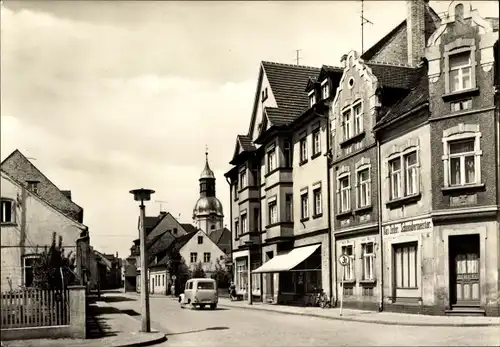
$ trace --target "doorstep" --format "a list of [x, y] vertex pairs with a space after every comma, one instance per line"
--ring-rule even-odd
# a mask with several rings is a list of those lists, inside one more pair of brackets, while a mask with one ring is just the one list
[[468, 317], [460, 316], [438, 316], [384, 312], [380, 312], [351, 309], [343, 309], [343, 315], [340, 316], [340, 308], [328, 308], [322, 309], [318, 307], [306, 307], [288, 306], [272, 304], [267, 304], [259, 302], [249, 305], [247, 301], [233, 301], [223, 298], [219, 298], [219, 306], [226, 307], [257, 310], [285, 314], [308, 316], [329, 319], [360, 322], [387, 325], [414, 326], [442, 326], [467, 327], [500, 326], [500, 317], [478, 317], [472, 316]]

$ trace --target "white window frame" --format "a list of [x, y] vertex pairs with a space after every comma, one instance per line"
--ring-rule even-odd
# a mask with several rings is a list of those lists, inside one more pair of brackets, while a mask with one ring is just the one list
[[308, 201], [309, 203], [308, 195], [308, 191], [306, 191], [301, 193], [301, 219], [305, 219], [309, 218], [309, 206]]
[[248, 181], [247, 172], [246, 168], [242, 170], [241, 170], [239, 174], [240, 182], [240, 189], [242, 189], [248, 186]]
[[450, 102], [450, 111], [453, 112], [460, 112], [466, 110], [472, 109], [472, 98], [468, 98], [466, 99]]
[[308, 97], [309, 103], [309, 107], [311, 107], [315, 105], [316, 103], [316, 94], [314, 88], [310, 93], [309, 91]]
[[[1, 198], [0, 201], [0, 208], [2, 209], [1, 213], [1, 217], [0, 224], [12, 224], [16, 223], [16, 205], [14, 201], [14, 200], [7, 198]], [[6, 212], [10, 210], [10, 218], [8, 221], [6, 218]]]
[[197, 263], [197, 252], [190, 252], [190, 263]]
[[308, 158], [307, 143], [307, 138], [305, 135], [304, 137], [300, 139], [299, 143], [300, 151], [300, 163], [306, 162]]
[[[459, 93], [465, 90], [475, 89], [477, 85], [476, 82], [476, 64], [477, 66], [476, 57], [476, 47], [474, 38], [468, 39], [460, 37], [454, 41], [445, 45], [444, 50], [444, 57], [445, 89], [445, 94], [454, 93]], [[470, 88], [462, 90], [452, 91], [450, 82], [451, 78], [450, 73], [450, 57], [456, 54], [467, 52], [470, 52], [470, 57], [471, 75], [470, 80], [471, 84]]]
[[[366, 281], [375, 280], [375, 246], [374, 242], [367, 242], [362, 244], [363, 272], [363, 280], [368, 280]], [[369, 246], [373, 247], [371, 252], [367, 252], [367, 247]]]
[[[363, 165], [356, 169], [356, 208], [362, 208], [366, 207], [371, 206], [371, 165]], [[366, 171], [368, 172], [368, 179], [361, 181], [360, 177], [362, 173]], [[365, 187], [365, 191], [364, 198], [365, 202], [366, 203], [362, 204], [362, 200], [363, 200], [361, 195], [363, 190], [363, 187]]]
[[[26, 285], [26, 268], [33, 268], [33, 266], [26, 266], [26, 260], [29, 259], [40, 259], [42, 255], [38, 254], [30, 254], [28, 255], [24, 255], [22, 258], [22, 282], [25, 287]], [[35, 278], [34, 275], [34, 270], [33, 272], [33, 282]]]
[[[341, 250], [341, 254], [346, 255], [349, 257], [349, 263], [348, 265], [343, 267], [342, 275], [344, 281], [355, 281], [356, 276], [355, 275], [355, 249], [354, 244], [349, 244], [345, 245], [342, 245]], [[351, 254], [348, 254], [347, 251], [349, 249], [351, 250]]]
[[353, 136], [352, 131], [352, 126], [351, 122], [352, 118], [352, 111], [350, 107], [347, 107], [349, 108], [343, 110], [341, 115], [342, 123], [342, 132], [343, 140], [347, 140], [351, 138]]
[[329, 81], [327, 77], [321, 84], [321, 89], [322, 99], [327, 99], [330, 95], [329, 85]]
[[318, 127], [318, 129], [315, 129], [312, 133], [312, 155], [317, 155], [321, 153], [321, 131]]
[[[290, 222], [294, 221], [293, 220], [293, 195], [291, 194], [285, 194], [285, 221]], [[291, 197], [290, 198], [288, 201], [287, 197]], [[286, 215], [289, 214], [289, 216]], [[288, 205], [289, 203], [289, 207]]]
[[[403, 165], [401, 156], [397, 156], [388, 160], [388, 168], [390, 183], [389, 181], [390, 191], [390, 200], [395, 200], [399, 199], [403, 197], [402, 191], [403, 191], [402, 177], [403, 173]], [[394, 171], [393, 167], [393, 163], [399, 162], [399, 169]], [[397, 179], [397, 183], [395, 185], [395, 179]], [[397, 186], [397, 194], [395, 189]]]
[[[448, 74], [450, 90], [453, 93], [471, 89], [472, 87], [472, 61], [471, 57], [472, 53], [470, 49], [468, 50], [461, 50], [457, 52], [454, 52], [448, 56], [449, 70], [449, 74]], [[452, 68], [451, 63], [454, 56], [461, 55], [465, 53], [468, 53], [469, 55], [468, 63], [461, 65]], [[459, 84], [456, 89], [453, 89], [454, 84], [452, 82], [452, 71], [458, 71]], [[469, 81], [470, 87], [464, 87], [464, 71], [468, 70], [469, 77]]]
[[[481, 158], [483, 153], [481, 149], [481, 139], [482, 135], [477, 124], [459, 124], [459, 125], [443, 131], [443, 136], [442, 140], [443, 146], [443, 154], [442, 158], [444, 170], [444, 187], [461, 187], [474, 186], [482, 183], [481, 178]], [[470, 152], [474, 155], [475, 175], [475, 183], [462, 184], [458, 185], [451, 185], [451, 158], [459, 155], [450, 155], [449, 151], [450, 143], [455, 141], [466, 140], [470, 140], [474, 138], [474, 152]], [[461, 172], [461, 183], [465, 181], [465, 172]], [[461, 170], [466, 166], [461, 164]]]
[[248, 222], [247, 213], [243, 213], [240, 218], [241, 222], [241, 230], [242, 234], [248, 233]]
[[[419, 271], [418, 266], [419, 249], [417, 240], [413, 242], [393, 244], [393, 248], [394, 284], [397, 289], [418, 289], [419, 285], [418, 280]], [[401, 270], [397, 267], [401, 265]], [[413, 252], [413, 258], [410, 256]], [[405, 269], [406, 271], [406, 278], [405, 275]]]
[[277, 149], [273, 148], [267, 151], [267, 159], [268, 173], [276, 169], [276, 150]]
[[[338, 209], [339, 213], [343, 213], [351, 211], [351, 183], [350, 172], [338, 176], [337, 181], [338, 188], [337, 192], [338, 196]], [[342, 186], [342, 182], [347, 179], [348, 185], [345, 187]], [[345, 203], [346, 208], [343, 208], [344, 204], [344, 200], [346, 200]]]
[[27, 184], [27, 189], [36, 194], [38, 194], [38, 184], [39, 182], [32, 181], [28, 181]]
[[314, 211], [314, 216], [318, 216], [318, 215], [322, 214], [322, 194], [321, 187], [320, 187], [313, 189], [313, 193]]
[[237, 218], [234, 222], [235, 233], [237, 237], [241, 235], [241, 230], [239, 225], [239, 221]]
[[209, 252], [204, 252], [204, 263], [210, 263], [211, 261], [211, 253]]
[[[364, 131], [363, 126], [363, 105], [361, 101], [357, 101], [359, 102], [355, 102], [352, 106], [352, 113], [354, 121], [354, 135], [358, 135]], [[355, 109], [359, 109], [359, 113], [355, 113]]]
[[236, 282], [236, 287], [239, 292], [246, 291], [246, 287], [248, 284], [248, 273], [247, 266], [246, 262], [241, 263], [237, 261], [236, 270], [236, 278], [237, 284]]
[[277, 201], [275, 200], [273, 201], [268, 202], [268, 215], [269, 213], [268, 219], [269, 225], [275, 224], [278, 223]]
[[[420, 193], [420, 178], [419, 151], [415, 149], [408, 151], [402, 155], [404, 167], [404, 177], [405, 185], [404, 196], [412, 196]], [[414, 164], [408, 165], [408, 159], [413, 153], [416, 159]], [[410, 186], [410, 176], [413, 176], [413, 186]]]

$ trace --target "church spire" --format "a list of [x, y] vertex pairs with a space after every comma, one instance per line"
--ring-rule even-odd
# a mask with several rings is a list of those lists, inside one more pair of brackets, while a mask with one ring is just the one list
[[205, 157], [206, 155], [206, 162], [205, 167], [201, 174], [200, 179], [215, 179], [215, 176], [213, 172], [210, 168], [208, 161], [208, 146], [206, 146]]

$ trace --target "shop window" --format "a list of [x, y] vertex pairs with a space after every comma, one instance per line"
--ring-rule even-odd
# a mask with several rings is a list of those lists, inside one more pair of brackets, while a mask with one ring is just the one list
[[394, 258], [395, 278], [395, 282], [396, 288], [401, 289], [413, 289], [417, 288], [417, 242], [411, 243], [398, 245], [394, 245]]
[[237, 262], [236, 271], [236, 282], [235, 284], [239, 292], [246, 290], [248, 285], [248, 273], [247, 266], [245, 262]]

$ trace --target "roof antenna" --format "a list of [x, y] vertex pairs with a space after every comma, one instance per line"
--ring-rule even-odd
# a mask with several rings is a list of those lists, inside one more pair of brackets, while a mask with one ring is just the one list
[[297, 49], [296, 52], [296, 65], [299, 65], [300, 57], [299, 52], [303, 49]]
[[361, 0], [361, 54], [365, 53], [364, 52], [364, 25], [368, 24], [368, 23], [373, 25], [373, 23], [369, 20], [364, 17], [364, 2], [365, 1]]

